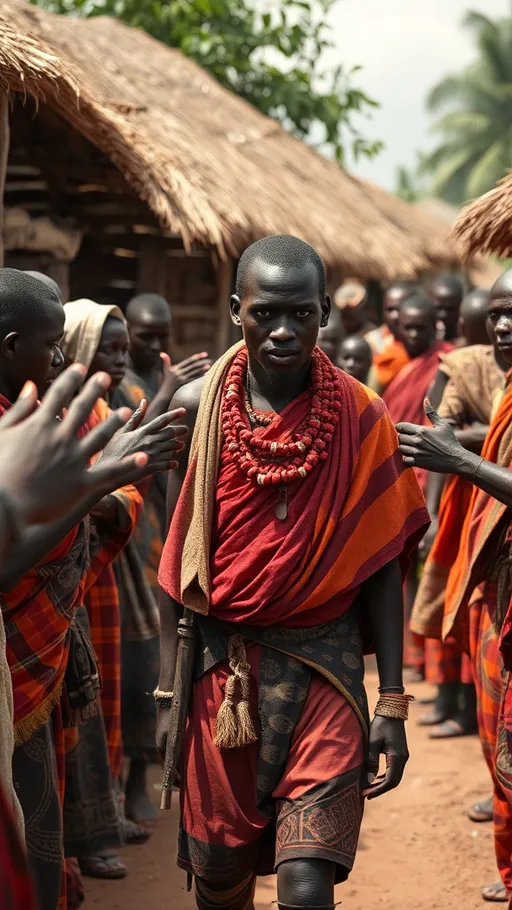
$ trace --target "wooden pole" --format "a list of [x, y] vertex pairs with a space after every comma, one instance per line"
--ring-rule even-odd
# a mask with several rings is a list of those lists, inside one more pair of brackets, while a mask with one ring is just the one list
[[225, 261], [220, 261], [217, 270], [217, 306], [218, 320], [217, 343], [217, 356], [221, 356], [229, 347], [231, 342], [231, 320], [229, 306], [230, 295], [232, 291], [233, 263], [232, 258]]
[[8, 99], [7, 95], [0, 93], [0, 267], [4, 266], [4, 209], [5, 201], [4, 201], [8, 154], [9, 150], [9, 122]]

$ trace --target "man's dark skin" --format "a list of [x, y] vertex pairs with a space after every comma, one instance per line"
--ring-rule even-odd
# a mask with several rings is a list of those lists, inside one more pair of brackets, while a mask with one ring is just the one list
[[461, 282], [454, 276], [448, 275], [446, 276], [440, 276], [434, 280], [431, 286], [430, 295], [436, 307], [438, 321], [444, 324], [445, 331], [444, 339], [451, 342], [455, 341], [458, 336], [458, 325], [460, 308], [463, 297], [463, 288]]
[[[329, 297], [320, 298], [318, 273], [310, 261], [300, 267], [270, 265], [257, 258], [250, 266], [242, 299], [236, 296], [231, 297], [231, 316], [234, 324], [242, 328], [249, 355], [249, 378], [253, 408], [280, 412], [308, 387], [311, 359], [320, 327], [327, 325], [330, 309]], [[373, 630], [381, 686], [402, 686], [403, 620], [402, 583], [398, 563], [395, 559], [363, 584], [363, 593]], [[283, 862], [278, 869], [278, 899], [280, 907], [331, 907], [333, 903], [335, 865], [324, 860], [299, 859]], [[398, 786], [408, 757], [404, 722], [375, 716], [371, 729], [368, 769], [371, 779], [377, 774], [380, 754], [386, 751], [388, 764], [384, 778], [380, 778], [364, 793], [371, 799]], [[163, 593], [161, 603], [161, 671], [159, 687], [167, 692], [173, 688], [176, 651], [176, 629], [182, 607]], [[178, 390], [173, 400], [173, 406], [186, 407], [186, 421], [192, 433], [204, 380], [198, 380]], [[168, 485], [168, 516], [172, 516], [186, 471], [184, 460]], [[164, 753], [168, 723], [168, 708], [159, 704], [157, 740], [160, 751]]]
[[[35, 300], [31, 318], [21, 315], [18, 323], [13, 313], [14, 328], [0, 338], [0, 393], [11, 402], [15, 401], [27, 381], [35, 382], [40, 398], [63, 365], [63, 356], [59, 346], [64, 328], [64, 310], [59, 297], [48, 287], [44, 302]], [[0, 567], [0, 590], [11, 590], [33, 566], [38, 565], [94, 507], [118, 485], [93, 490], [79, 505], [51, 524], [35, 525], [25, 530], [22, 540], [5, 564]], [[138, 452], [146, 452], [149, 456], [148, 463], [143, 467], [135, 469], [124, 483], [136, 482], [153, 471], [167, 469], [175, 463], [169, 459], [177, 446], [177, 437], [184, 434], [184, 428], [170, 426], [171, 419], [181, 417], [181, 411], [177, 416], [162, 417], [159, 424], [154, 423], [143, 428], [139, 426], [142, 415], [136, 413], [121, 431], [106, 446], [101, 457], [103, 466]], [[31, 285], [36, 279], [27, 277], [26, 301], [30, 299]], [[2, 294], [0, 270], [0, 299]], [[97, 468], [93, 466], [89, 471], [94, 472]]]
[[129, 336], [129, 364], [156, 396], [148, 407], [148, 418], [155, 417], [166, 410], [171, 399], [179, 386], [202, 376], [206, 373], [210, 365], [210, 361], [206, 352], [196, 354], [175, 365], [171, 366], [168, 354], [171, 338], [172, 319], [169, 304], [157, 294], [139, 294], [127, 304], [126, 314]]
[[407, 298], [400, 306], [397, 327], [397, 336], [404, 346], [410, 358], [413, 359], [426, 353], [436, 341], [436, 311], [431, 301], [424, 297], [418, 295]]
[[328, 323], [325, 327], [321, 326], [318, 336], [317, 343], [320, 348], [328, 357], [333, 364], [337, 365], [340, 347], [345, 335], [340, 313], [338, 308], [332, 308]]
[[89, 376], [99, 371], [105, 371], [111, 378], [111, 390], [114, 391], [120, 384], [125, 376], [127, 365], [129, 341], [128, 332], [124, 322], [117, 318], [109, 317], [104, 324], [99, 344], [89, 370]]
[[[512, 508], [512, 472], [508, 469], [482, 459], [479, 455], [463, 447], [448, 422], [440, 418], [430, 406], [427, 411], [434, 428], [430, 429], [405, 423], [396, 425], [400, 440], [400, 448], [406, 464], [445, 474], [455, 474], [471, 481], [477, 486], [507, 506]], [[499, 278], [491, 290], [489, 302], [487, 326], [490, 339], [499, 355], [506, 363], [508, 367], [512, 367], [512, 269]], [[479, 474], [475, 477], [476, 468]]]
[[342, 342], [337, 363], [338, 366], [354, 378], [363, 383], [367, 382], [368, 375], [372, 362], [372, 351], [370, 346], [363, 336], [356, 335], [348, 337]]
[[468, 294], [461, 303], [458, 330], [458, 335], [463, 341], [465, 345], [485, 345], [489, 344], [489, 335], [487, 329], [487, 324], [488, 306], [490, 291], [485, 289], [475, 289]]
[[399, 312], [401, 304], [410, 297], [419, 294], [419, 287], [411, 282], [403, 281], [395, 282], [386, 290], [383, 300], [383, 322], [390, 330], [392, 334], [396, 337], [397, 333]]

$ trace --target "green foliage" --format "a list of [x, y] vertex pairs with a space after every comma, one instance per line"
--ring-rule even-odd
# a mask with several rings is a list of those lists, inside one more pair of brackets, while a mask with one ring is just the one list
[[433, 128], [441, 137], [438, 146], [424, 160], [422, 169], [432, 177], [431, 193], [456, 205], [490, 190], [512, 165], [512, 18], [493, 20], [480, 13], [470, 11], [465, 17], [464, 26], [473, 32], [478, 51], [477, 60], [459, 74], [447, 76], [432, 89], [426, 101], [431, 112], [442, 113]]
[[220, 83], [238, 94], [301, 138], [319, 135], [318, 144], [323, 146], [341, 163], [348, 149], [355, 156], [375, 156], [380, 150], [381, 142], [367, 140], [353, 125], [353, 114], [367, 114], [377, 103], [351, 84], [358, 67], [346, 72], [341, 65], [330, 71], [322, 70], [321, 59], [325, 51], [333, 46], [327, 18], [336, 0], [279, 0], [267, 11], [262, 11], [262, 0], [100, 0], [31, 0], [51, 11], [85, 17], [104, 14], [117, 16], [130, 25], [142, 27], [157, 39], [184, 52], [215, 76]]

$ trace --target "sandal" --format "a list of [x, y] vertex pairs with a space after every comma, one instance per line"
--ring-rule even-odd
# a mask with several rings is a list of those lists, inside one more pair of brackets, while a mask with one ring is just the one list
[[489, 902], [501, 902], [505, 903], [509, 901], [509, 895], [505, 887], [501, 881], [500, 881], [484, 887], [481, 892], [483, 899]]
[[151, 832], [145, 828], [129, 819], [123, 817], [121, 821], [121, 832], [123, 843], [127, 844], [136, 845], [145, 843], [151, 836]]
[[488, 822], [493, 821], [493, 798], [492, 796], [486, 800], [483, 800], [472, 805], [467, 813], [470, 820], [474, 822]]
[[114, 853], [105, 853], [89, 856], [78, 857], [78, 863], [83, 876], [100, 879], [115, 880], [121, 879], [126, 877], [128, 873], [127, 867], [119, 860], [119, 856]]
[[460, 721], [453, 719], [447, 719], [429, 733], [429, 739], [446, 739], [472, 735], [477, 732], [473, 727], [469, 728]]

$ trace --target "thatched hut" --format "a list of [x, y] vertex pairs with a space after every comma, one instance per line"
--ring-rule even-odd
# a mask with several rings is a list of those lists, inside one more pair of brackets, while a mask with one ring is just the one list
[[[54, 274], [70, 294], [123, 303], [136, 290], [154, 290], [167, 296], [174, 312], [177, 353], [184, 354], [200, 346], [217, 353], [230, 341], [230, 330], [225, 303], [232, 281], [232, 263], [247, 243], [271, 231], [295, 233], [315, 245], [325, 260], [333, 281], [348, 273], [364, 279], [382, 279], [411, 275], [452, 262], [455, 254], [445, 243], [443, 229], [434, 240], [392, 213], [396, 201], [390, 196], [379, 206], [360, 183], [219, 84], [188, 58], [117, 20], [101, 17], [85, 20], [55, 16], [19, 0], [0, 0], [0, 92], [9, 97], [9, 152], [5, 168], [5, 207], [26, 213], [34, 230], [46, 218], [66, 236], [82, 237], [78, 254], [67, 258], [43, 239], [34, 247], [13, 248], [7, 235], [6, 262], [21, 267], [41, 267]], [[4, 100], [4, 135], [0, 139], [0, 173], [6, 154], [6, 108]]]
[[476, 252], [489, 253], [504, 257], [512, 257], [512, 173], [509, 173], [490, 191], [466, 206], [462, 211], [454, 227], [453, 236], [455, 242], [460, 246], [465, 257], [473, 256]]

